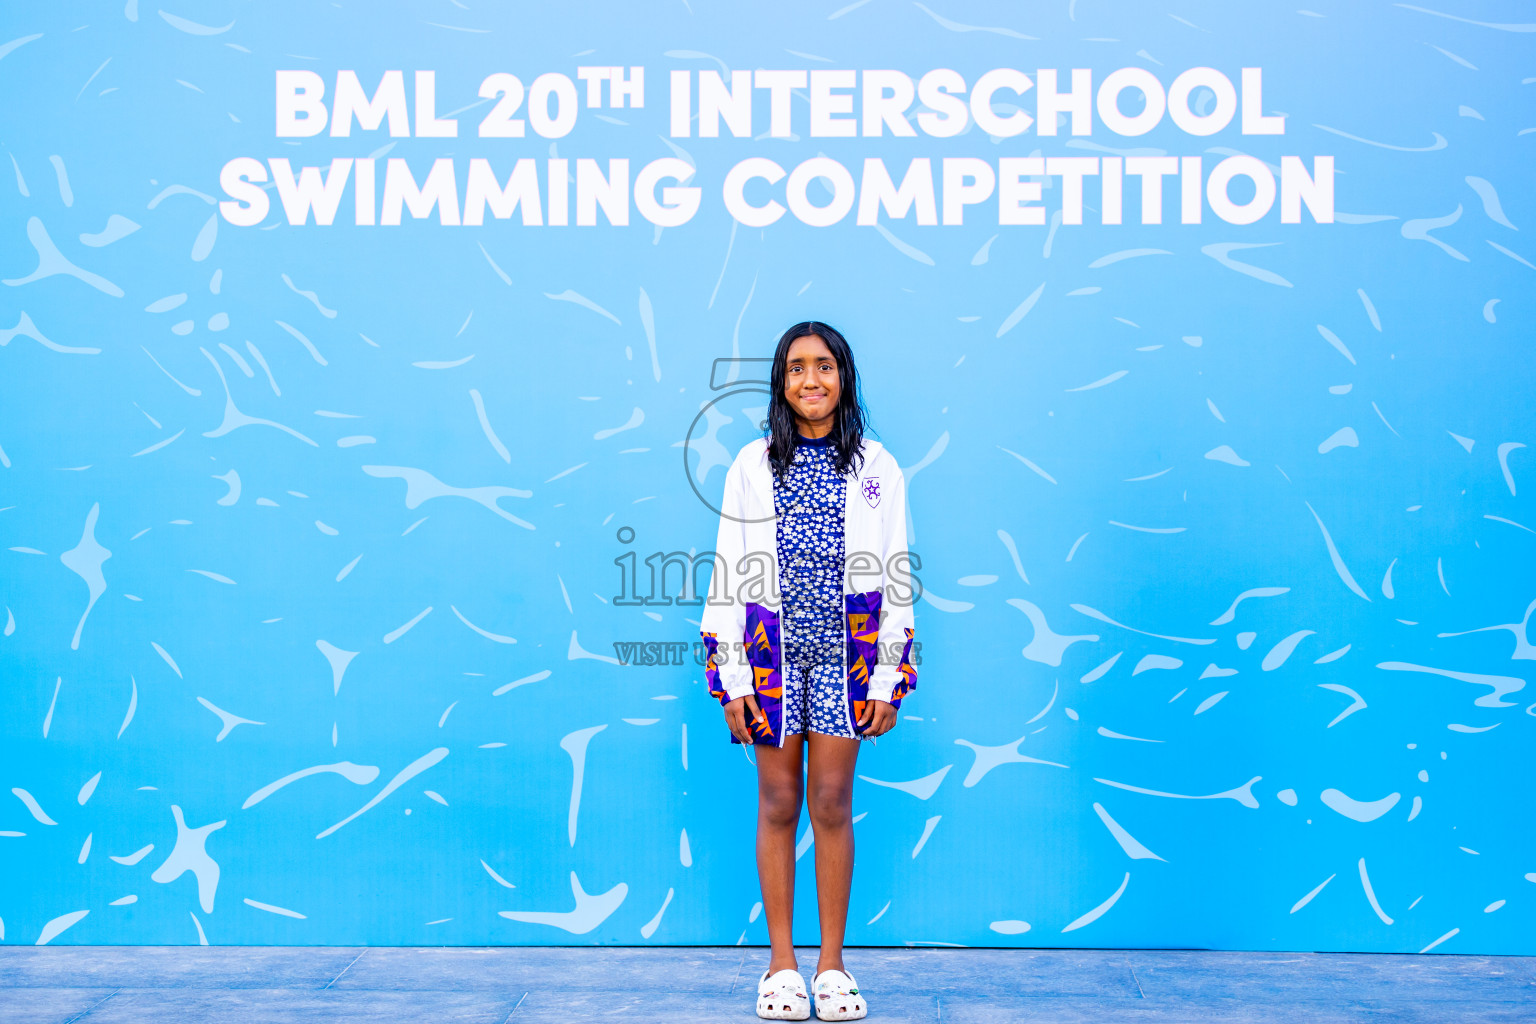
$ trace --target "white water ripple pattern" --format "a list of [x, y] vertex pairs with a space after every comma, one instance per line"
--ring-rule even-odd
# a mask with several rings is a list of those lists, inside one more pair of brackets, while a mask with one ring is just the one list
[[[770, 34], [748, 5], [609, 6], [602, 18], [574, 19], [565, 5], [331, 6], [290, 46], [291, 14], [261, 5], [111, 6], [83, 19], [71, 4], [16, 4], [0, 65], [12, 93], [0, 177], [0, 728], [1, 940], [29, 944], [767, 944], [752, 852], [757, 770], [707, 693], [698, 622], [717, 580], [774, 590], [766, 568], [714, 565], [722, 497], [733, 458], [770, 420], [771, 354], [792, 323], [830, 317], [854, 353], [868, 429], [904, 468], [913, 587], [894, 577], [881, 605], [913, 599], [915, 680], [893, 732], [863, 747], [851, 786], [860, 865], [847, 943], [1122, 947], [1157, 942], [1237, 949], [1536, 955], [1536, 876], [1526, 780], [1536, 776], [1536, 402], [1530, 19], [1510, 5], [1259, 5], [1252, 18], [1135, 4], [839, 3], [775, 7]], [[980, 159], [999, 173], [989, 196], [930, 226], [879, 203], [874, 225], [740, 224], [725, 211], [720, 184], [736, 161], [761, 155], [786, 169], [830, 154], [859, 182], [873, 157], [900, 183], [913, 160]], [[989, 69], [1018, 65], [1034, 84], [995, 92], [993, 118], [1037, 116], [1045, 66], [1065, 93], [1078, 66], [1097, 88], [1119, 67], [1146, 68], [1168, 91], [1187, 66], [1263, 67], [1262, 111], [1283, 133], [1243, 134], [1243, 114], [1207, 138], [1164, 120], [1135, 138], [1068, 111], [1006, 139], [977, 124], [970, 91]], [[457, 123], [455, 137], [422, 137], [412, 101], [402, 125], [275, 137], [269, 59], [318, 75], [331, 101], [349, 41], [364, 37], [435, 72], [437, 117]], [[904, 73], [950, 68], [964, 80], [951, 137], [927, 131], [942, 112], [913, 99], [912, 134], [866, 135], [857, 78], [842, 140], [811, 133], [824, 71], [890, 68], [893, 42], [920, 55]], [[1135, 162], [1246, 158], [1279, 176], [1273, 206], [1251, 225], [1228, 224], [1176, 170], [1161, 177], [1162, 223], [1145, 223]], [[461, 213], [471, 160], [485, 160], [500, 190], [526, 158], [538, 203], [473, 227], [416, 216], [393, 165], [423, 188], [436, 160], [455, 172]], [[529, 108], [540, 74], [571, 76], [579, 54], [646, 68], [643, 106], [587, 108], [579, 79], [572, 130], [555, 138]], [[761, 95], [747, 132], [706, 137], [699, 74], [808, 69], [777, 138]], [[1079, 224], [1060, 174], [1020, 176], [1039, 224], [999, 224], [1004, 156], [1121, 169], [1120, 224], [1104, 223], [1107, 172], [1083, 175]], [[655, 186], [701, 188], [696, 216], [662, 231], [637, 212], [638, 174], [663, 157], [695, 175]], [[332, 224], [290, 224], [281, 189], [335, 158], [350, 168]], [[260, 160], [270, 209], [257, 225], [233, 223], [220, 170], [235, 155]], [[520, 139], [479, 136], [497, 101], [473, 93], [499, 70], [526, 83]], [[1334, 158], [1334, 218], [1323, 223], [1285, 184], [1286, 167]], [[368, 160], [377, 215], [402, 198], [404, 224], [352, 224]], [[671, 134], [671, 75], [692, 74], [687, 136]], [[790, 203], [787, 181], [752, 180], [748, 201]], [[492, 55], [546, 38], [558, 45], [503, 67]], [[815, 858], [815, 830], [796, 828], [802, 860]], [[820, 177], [805, 192], [818, 208], [834, 198]], [[888, 480], [852, 501], [893, 500]]]

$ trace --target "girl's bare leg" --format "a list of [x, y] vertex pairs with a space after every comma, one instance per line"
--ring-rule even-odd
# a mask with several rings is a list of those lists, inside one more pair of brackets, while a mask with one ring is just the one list
[[854, 838], [851, 820], [851, 801], [855, 762], [861, 745], [860, 740], [810, 732], [806, 800], [814, 832], [815, 863], [822, 942], [816, 973], [832, 969], [844, 970], [843, 946], [854, 859]]
[[795, 861], [795, 833], [799, 820], [803, 791], [802, 762], [805, 741], [803, 735], [786, 735], [783, 748], [764, 745], [756, 746], [759, 788], [756, 852], [764, 908], [771, 946], [770, 973], [797, 967], [792, 937]]

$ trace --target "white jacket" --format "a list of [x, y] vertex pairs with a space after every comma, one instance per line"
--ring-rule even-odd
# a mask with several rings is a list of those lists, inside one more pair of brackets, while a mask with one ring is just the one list
[[[781, 656], [786, 638], [781, 633], [777, 524], [767, 437], [745, 444], [727, 472], [709, 593], [700, 625], [707, 652], [706, 675], [710, 692], [723, 704], [753, 692], [767, 721], [757, 726], [749, 721], [753, 742], [783, 746]], [[843, 578], [846, 642], [842, 645], [851, 729], [860, 732], [858, 721], [868, 700], [881, 700], [899, 708], [902, 697], [915, 688], [917, 672], [912, 660], [914, 628], [913, 604], [921, 592], [912, 571], [922, 563], [907, 548], [905, 479], [895, 460], [877, 440], [864, 439], [862, 468], [856, 459], [847, 479], [844, 509], [845, 568]]]

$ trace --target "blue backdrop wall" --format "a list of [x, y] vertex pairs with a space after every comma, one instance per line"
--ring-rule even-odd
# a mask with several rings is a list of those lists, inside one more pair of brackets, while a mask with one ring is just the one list
[[[793, 2], [762, 11], [704, 0], [619, 5], [108, 3], [9, 6], [0, 19], [0, 81], [8, 97], [0, 163], [0, 923], [5, 943], [765, 943], [753, 852], [755, 771], [728, 736], [693, 655], [699, 608], [675, 603], [675, 574], [643, 605], [623, 605], [628, 565], [651, 594], [646, 556], [711, 548], [725, 467], [762, 415], [761, 360], [785, 326], [811, 317], [838, 325], [855, 347], [875, 431], [905, 468], [924, 595], [916, 610], [920, 679], [895, 731], [860, 756], [850, 942], [1536, 953], [1530, 616], [1536, 603], [1532, 418], [1534, 38], [1515, 3], [1215, 4]], [[968, 84], [999, 68], [1148, 72], [1164, 87], [1194, 67], [1263, 68], [1262, 114], [1285, 117], [1283, 135], [1189, 134], [1165, 118], [1147, 134], [989, 133], [969, 115], [957, 136], [811, 137], [806, 88], [790, 93], [790, 135], [769, 133], [769, 91], [758, 89], [750, 137], [671, 132], [669, 74], [742, 69], [954, 69]], [[1045, 224], [1000, 226], [996, 196], [951, 223], [739, 223], [721, 201], [725, 174], [743, 159], [862, 161], [1010, 157], [1201, 157], [1205, 169], [1247, 153], [1279, 175], [1283, 156], [1335, 158], [1334, 219], [1282, 223], [1279, 201], [1255, 223], [1180, 223], [1178, 177], [1166, 181], [1162, 224], [1126, 186], [1124, 224], [1105, 224], [1098, 178], [1085, 179], [1083, 224], [1063, 223], [1062, 177], [1038, 176]], [[333, 225], [291, 225], [271, 180], [258, 224], [232, 222], [220, 170], [239, 157], [325, 168], [335, 159], [403, 160], [419, 182], [446, 157], [462, 197], [469, 160], [484, 157], [503, 180], [522, 156], [574, 185], [578, 160], [683, 161], [703, 199], [688, 222], [536, 226], [487, 216], [482, 226], [356, 224], [350, 183]], [[313, 71], [331, 94], [345, 68], [371, 93], [387, 69], [435, 69], [436, 114], [459, 119], [460, 137], [275, 135], [275, 71]], [[565, 74], [582, 100], [568, 134], [480, 139], [483, 79]], [[645, 107], [585, 106], [586, 66], [645, 67]], [[683, 664], [621, 664], [624, 643], [682, 641]], [[797, 939], [816, 941], [812, 857], [802, 857]], [[993, 119], [1037, 107], [1006, 89], [994, 95]], [[750, 202], [785, 201], [784, 182], [755, 181]]]

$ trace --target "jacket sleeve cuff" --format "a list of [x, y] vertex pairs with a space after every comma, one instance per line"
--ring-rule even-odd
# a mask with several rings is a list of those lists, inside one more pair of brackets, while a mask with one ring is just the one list
[[726, 691], [727, 701], [738, 699], [754, 692], [754, 687], [751, 679], [738, 684], [726, 686], [725, 693]]
[[898, 672], [894, 666], [877, 665], [868, 685], [867, 694], [869, 698], [883, 701], [887, 703], [894, 703], [893, 698], [894, 689], [900, 677]]

